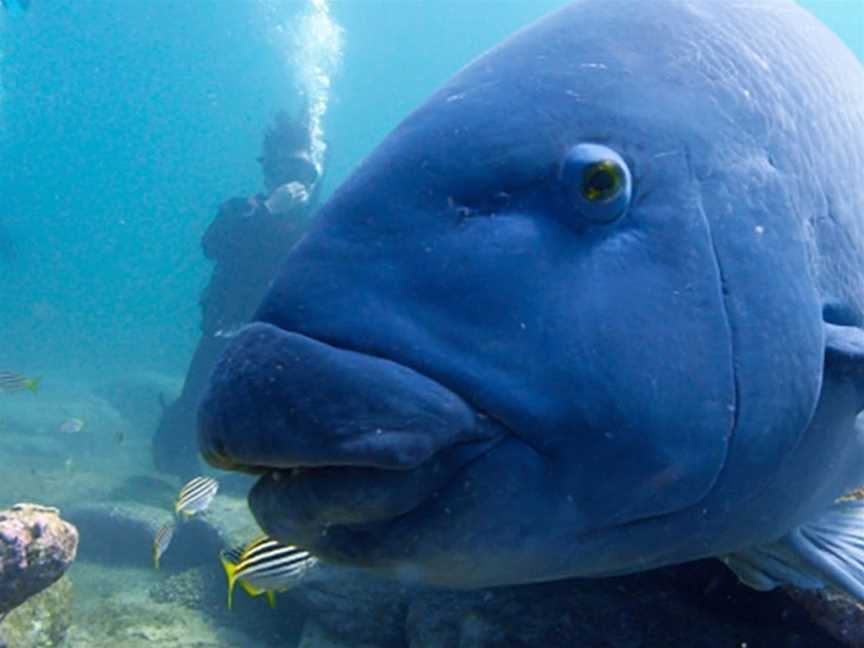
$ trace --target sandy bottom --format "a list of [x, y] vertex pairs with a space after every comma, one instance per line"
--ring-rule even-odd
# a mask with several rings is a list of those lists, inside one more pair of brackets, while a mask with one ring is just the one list
[[159, 646], [182, 648], [203, 647], [221, 648], [269, 645], [223, 625], [214, 623], [210, 617], [202, 612], [172, 604], [160, 604], [152, 600], [148, 594], [149, 587], [154, 584], [159, 575], [151, 570], [123, 568], [108, 569], [91, 563], [78, 563], [69, 572], [75, 592], [72, 623], [63, 646], [86, 648], [111, 648], [122, 646], [131, 648]]

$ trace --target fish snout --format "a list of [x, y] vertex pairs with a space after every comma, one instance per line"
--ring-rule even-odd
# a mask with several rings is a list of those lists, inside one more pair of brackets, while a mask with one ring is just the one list
[[470, 406], [457, 395], [431, 379], [395, 362], [335, 347], [264, 323], [249, 324], [234, 338], [214, 370], [208, 390], [199, 407], [199, 445], [205, 460], [220, 468], [258, 472], [274, 469], [347, 466], [410, 471], [428, 460], [441, 450], [454, 444], [487, 438], [491, 435]]

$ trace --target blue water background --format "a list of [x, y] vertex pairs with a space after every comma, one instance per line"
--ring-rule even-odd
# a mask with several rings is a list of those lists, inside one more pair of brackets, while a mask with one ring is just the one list
[[[277, 109], [297, 107], [297, 95], [285, 50], [273, 44], [269, 29], [308, 6], [308, 2], [171, 0], [33, 0], [30, 12], [9, 12], [0, 18], [0, 224], [10, 230], [18, 245], [16, 261], [0, 268], [0, 367], [34, 373], [62, 371], [81, 378], [144, 369], [182, 374], [199, 331], [197, 299], [211, 269], [200, 251], [200, 237], [222, 200], [262, 189], [256, 158], [263, 128]], [[354, 0], [332, 3], [332, 14], [345, 30], [344, 62], [333, 80], [332, 102], [324, 124], [332, 156], [326, 188], [329, 192], [396, 123], [448, 76], [513, 30], [566, 2], [562, 0], [477, 1], [461, 0]], [[864, 4], [855, 0], [813, 0], [805, 3], [864, 60]]]

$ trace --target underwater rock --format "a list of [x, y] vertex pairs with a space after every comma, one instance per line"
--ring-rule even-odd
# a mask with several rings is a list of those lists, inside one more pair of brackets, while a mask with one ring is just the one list
[[73, 588], [68, 576], [63, 576], [55, 583], [43, 591], [36, 594], [8, 614], [0, 627], [0, 646], [7, 648], [52, 648], [61, 644], [65, 638], [72, 620], [72, 604]]
[[147, 372], [137, 375], [133, 375], [99, 385], [92, 391], [110, 404], [143, 436], [155, 428], [164, 409], [164, 403], [172, 401], [179, 393], [182, 386], [182, 379], [153, 372]]
[[700, 648], [752, 647], [781, 645], [785, 648], [840, 648], [841, 644], [811, 623], [804, 612], [781, 591], [759, 593], [738, 583], [737, 577], [717, 561], [700, 561], [693, 564], [624, 577], [595, 580], [581, 579], [472, 591], [448, 591], [378, 579], [358, 570], [320, 563], [299, 587], [277, 595], [276, 611], [268, 609], [262, 597], [253, 599], [236, 592], [233, 611], [226, 610], [224, 576], [212, 567], [202, 567], [171, 576], [149, 591], [152, 600], [179, 604], [193, 610], [204, 610], [220, 622], [247, 633], [282, 627], [292, 630], [305, 621], [300, 646], [364, 645], [393, 648], [463, 648], [520, 647], [568, 648], [580, 646], [627, 648], [685, 645]]
[[[170, 509], [129, 502], [113, 503], [104, 502], [78, 505], [68, 508], [67, 516], [79, 529], [81, 536], [81, 559], [106, 564], [138, 566], [152, 565], [152, 542], [159, 528], [173, 518]], [[177, 571], [201, 565], [218, 562], [218, 553], [226, 544], [223, 533], [213, 520], [200, 516], [178, 524], [171, 544], [160, 561], [163, 568]]]
[[129, 475], [123, 482], [113, 487], [108, 494], [108, 500], [113, 501], [128, 501], [160, 507], [168, 506], [173, 500], [176, 495], [178, 488], [177, 484], [151, 475]]
[[315, 569], [311, 570], [302, 585], [279, 596], [277, 600], [288, 599], [302, 609], [326, 632], [336, 640], [346, 641], [349, 645], [368, 644], [387, 646], [405, 646], [404, 627], [410, 594], [415, 590], [408, 586], [366, 575], [358, 570], [341, 568], [320, 563]]
[[304, 625], [300, 641], [296, 648], [377, 648], [379, 647], [371, 644], [359, 644], [343, 642], [333, 637], [315, 621], [310, 620]]
[[570, 581], [560, 583], [467, 592], [430, 592], [412, 600], [407, 620], [407, 633], [410, 648], [475, 648], [507, 645], [557, 647], [584, 645], [627, 648], [645, 645], [645, 628], [634, 614], [632, 603], [616, 600], [615, 592]]
[[30, 504], [17, 504], [8, 510], [0, 512], [0, 617], [57, 581], [65, 572], [75, 557], [78, 544], [78, 533], [74, 526], [60, 519], [58, 509]]
[[864, 648], [864, 606], [848, 597], [831, 589], [813, 590], [805, 590], [786, 586], [785, 592], [805, 609], [815, 622], [845, 646], [852, 648]]
[[840, 645], [812, 624], [781, 592], [758, 593], [738, 583], [736, 577], [716, 561], [701, 561], [694, 564], [623, 577], [598, 580], [577, 579], [530, 585], [472, 591], [418, 591], [411, 599], [406, 622], [407, 643], [412, 648], [486, 648], [505, 646], [559, 648], [578, 646], [633, 648], [644, 646], [688, 646], [706, 648], [737, 646], [831, 647]]

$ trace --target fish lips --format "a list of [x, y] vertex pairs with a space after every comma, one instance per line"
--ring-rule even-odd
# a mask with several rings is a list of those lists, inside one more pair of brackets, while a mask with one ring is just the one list
[[417, 510], [454, 482], [454, 477], [497, 445], [503, 437], [457, 445], [443, 450], [430, 460], [409, 471], [386, 470], [371, 468], [342, 467], [272, 471], [261, 477], [249, 493], [249, 505], [259, 524], [270, 536], [304, 547], [322, 557], [357, 565], [373, 565], [379, 561], [377, 538], [390, 522]]
[[480, 414], [458, 396], [439, 383], [396, 362], [340, 348], [262, 322], [248, 325], [234, 338], [214, 370], [208, 390], [199, 407], [199, 445], [204, 458], [216, 467], [264, 474], [249, 499], [254, 511], [269, 519], [273, 510], [299, 534], [334, 524], [358, 524], [397, 516], [416, 507], [451, 478], [461, 467], [487, 451], [504, 436], [504, 429]]

